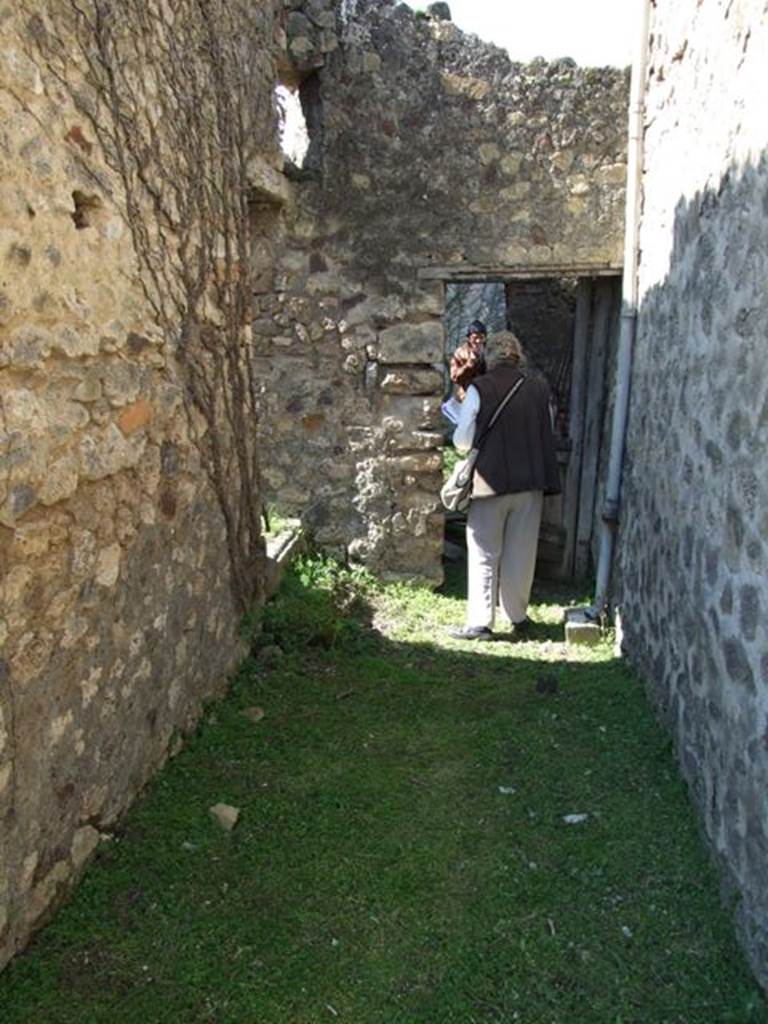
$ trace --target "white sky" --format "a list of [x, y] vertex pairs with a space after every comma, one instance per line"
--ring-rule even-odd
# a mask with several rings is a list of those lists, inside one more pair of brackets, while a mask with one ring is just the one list
[[[583, 66], [613, 65], [622, 67], [632, 63], [631, 40], [638, 0], [448, 0], [453, 22], [465, 32], [474, 33], [484, 40], [506, 48], [513, 60], [528, 61], [539, 55], [550, 61], [560, 57], [571, 57]], [[424, 11], [431, 0], [408, 0], [409, 6]]]

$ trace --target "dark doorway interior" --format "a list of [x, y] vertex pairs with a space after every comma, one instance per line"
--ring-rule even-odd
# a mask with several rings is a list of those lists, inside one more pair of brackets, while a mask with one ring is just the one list
[[[552, 418], [563, 487], [566, 481], [571, 445], [568, 431], [577, 284], [577, 278], [557, 277], [553, 278], [532, 278], [507, 282], [505, 286], [507, 325], [521, 340], [532, 372], [540, 373], [547, 379], [552, 397]], [[566, 574], [563, 569], [567, 540], [564, 522], [562, 496], [545, 499], [538, 551], [537, 575], [544, 578], [562, 578]]]
[[567, 427], [577, 283], [576, 278], [546, 278], [507, 282], [505, 288], [507, 326], [520, 338], [532, 369], [541, 372], [549, 383], [555, 407], [554, 428], [558, 436], [567, 437]]

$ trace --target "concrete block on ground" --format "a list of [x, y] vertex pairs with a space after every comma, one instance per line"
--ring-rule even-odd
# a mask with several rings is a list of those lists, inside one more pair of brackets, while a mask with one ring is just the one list
[[602, 631], [600, 623], [589, 617], [587, 608], [574, 608], [566, 610], [565, 619], [565, 631], [566, 643], [570, 645], [595, 646], [602, 640]]

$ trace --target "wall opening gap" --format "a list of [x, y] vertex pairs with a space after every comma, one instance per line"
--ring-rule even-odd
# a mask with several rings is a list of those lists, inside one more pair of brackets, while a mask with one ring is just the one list
[[275, 88], [275, 95], [281, 146], [284, 156], [284, 174], [296, 180], [318, 177], [321, 168], [323, 139], [323, 110], [320, 77], [318, 71], [312, 71], [300, 79], [284, 77]]
[[97, 195], [87, 194], [79, 190], [73, 190], [72, 195], [74, 209], [71, 215], [76, 228], [80, 230], [93, 226], [98, 222], [99, 215], [103, 208], [102, 200]]
[[309, 132], [300, 97], [298, 86], [292, 88], [280, 82], [275, 89], [280, 143], [282, 151], [286, 159], [297, 168], [302, 168], [310, 146]]

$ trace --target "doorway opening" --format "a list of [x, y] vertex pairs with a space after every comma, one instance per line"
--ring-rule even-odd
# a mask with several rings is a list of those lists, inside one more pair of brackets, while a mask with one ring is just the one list
[[[587, 277], [566, 271], [542, 277], [529, 272], [483, 280], [446, 282], [444, 367], [446, 398], [451, 392], [448, 366], [453, 349], [464, 339], [468, 323], [478, 318], [488, 326], [488, 361], [493, 362], [493, 331], [503, 329], [513, 330], [522, 343], [531, 372], [542, 374], [550, 386], [552, 421], [561, 476], [562, 494], [545, 500], [539, 543], [536, 574], [541, 579], [586, 580], [592, 571], [601, 492], [607, 460], [603, 444], [613, 362], [619, 325], [621, 282], [616, 272]], [[455, 513], [445, 515], [445, 553], [448, 560], [463, 557], [465, 516]], [[449, 473], [457, 457], [451, 443], [453, 424], [445, 421], [444, 474]]]

